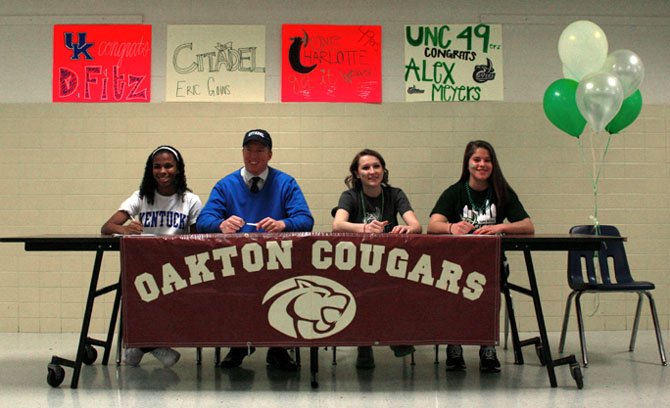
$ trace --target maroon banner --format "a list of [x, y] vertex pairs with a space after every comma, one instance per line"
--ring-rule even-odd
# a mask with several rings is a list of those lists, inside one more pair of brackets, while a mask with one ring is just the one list
[[124, 339], [129, 347], [171, 346], [294, 346], [428, 344], [495, 344], [499, 338], [500, 237], [373, 234], [293, 233], [289, 234], [209, 234], [153, 237], [145, 236], [126, 236], [121, 242]]

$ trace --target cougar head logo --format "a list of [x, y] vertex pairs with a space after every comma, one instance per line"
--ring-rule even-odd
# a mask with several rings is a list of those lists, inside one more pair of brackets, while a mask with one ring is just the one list
[[354, 318], [356, 310], [355, 300], [349, 290], [337, 282], [320, 276], [301, 276], [285, 280], [274, 285], [266, 294], [262, 302], [264, 304], [271, 301], [268, 313], [268, 319], [271, 326], [280, 332], [291, 337], [301, 339], [318, 339], [328, 337], [339, 332], [348, 326]]

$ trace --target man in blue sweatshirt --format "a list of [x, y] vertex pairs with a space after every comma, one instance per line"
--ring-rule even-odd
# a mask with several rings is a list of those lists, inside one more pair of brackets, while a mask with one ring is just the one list
[[[242, 145], [244, 167], [220, 179], [213, 188], [206, 204], [201, 211], [196, 224], [198, 233], [273, 232], [308, 232], [312, 230], [314, 221], [302, 191], [293, 177], [268, 165], [272, 155], [272, 140], [269, 133], [262, 129], [253, 129], [245, 134]], [[288, 371], [297, 371], [297, 366], [284, 348], [269, 348], [266, 360], [272, 366]], [[221, 363], [221, 368], [231, 368], [240, 366], [244, 358], [255, 351], [255, 348], [241, 348], [233, 347]]]

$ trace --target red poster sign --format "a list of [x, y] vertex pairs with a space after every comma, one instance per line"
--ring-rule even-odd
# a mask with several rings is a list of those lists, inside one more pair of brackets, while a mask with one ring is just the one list
[[52, 102], [150, 102], [151, 80], [151, 25], [54, 25]]
[[221, 234], [154, 237], [132, 236], [124, 237], [121, 242], [124, 339], [130, 347], [161, 346], [304, 346], [392, 344], [495, 344], [499, 334], [498, 321], [500, 282], [500, 237], [488, 236], [383, 235], [296, 233], [292, 234]]
[[354, 102], [381, 103], [381, 59], [382, 47], [381, 26], [299, 25], [282, 25], [282, 102]]

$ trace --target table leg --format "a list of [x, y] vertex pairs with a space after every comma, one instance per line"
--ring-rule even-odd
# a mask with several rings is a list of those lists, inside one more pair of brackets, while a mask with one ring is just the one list
[[[58, 387], [62, 382], [64, 378], [64, 371], [62, 366], [73, 368], [73, 374], [71, 382], [71, 388], [77, 388], [82, 362], [88, 365], [93, 364], [97, 357], [97, 350], [92, 346], [99, 346], [104, 347], [105, 351], [102, 364], [106, 365], [108, 361], [117, 317], [120, 299], [120, 283], [116, 283], [102, 288], [98, 290], [97, 288], [103, 256], [105, 249], [99, 248], [96, 253], [82, 324], [77, 350], [76, 357], [74, 361], [62, 358], [54, 355], [48, 365], [48, 371], [47, 382], [53, 387]], [[103, 295], [116, 290], [116, 295], [108, 333], [105, 341], [89, 338], [88, 335], [94, 302], [96, 297]]]
[[552, 357], [540, 299], [539, 289], [536, 278], [530, 250], [525, 249], [524, 252], [524, 257], [527, 269], [529, 282], [533, 300], [540, 336], [540, 349], [538, 353], [543, 361], [546, 365], [551, 387], [557, 387], [556, 375], [554, 367], [562, 365], [570, 365], [571, 374], [580, 390], [583, 386], [583, 379], [581, 371], [574, 355], [572, 355], [554, 360]]
[[310, 363], [311, 385], [312, 388], [318, 388], [319, 384], [317, 379], [318, 365], [318, 347], [310, 347]]
[[[107, 365], [108, 363], [115, 330], [120, 308], [121, 294], [121, 276], [119, 273], [119, 279], [118, 284], [114, 285], [116, 292], [111, 316], [106, 340], [105, 345], [105, 350], [103, 356], [102, 364]], [[122, 338], [119, 337], [119, 343]]]
[[524, 365], [524, 360], [521, 347], [521, 343], [518, 332], [518, 327], [516, 322], [512, 299], [509, 286], [506, 280], [502, 283], [503, 287], [502, 291], [504, 295], [506, 304], [506, 311], [509, 323], [511, 329], [512, 339], [512, 343], [514, 354], [515, 364], [520, 365]]

